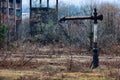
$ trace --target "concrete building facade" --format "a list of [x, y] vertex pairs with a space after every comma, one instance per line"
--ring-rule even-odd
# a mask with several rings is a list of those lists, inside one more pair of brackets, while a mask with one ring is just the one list
[[22, 18], [22, 0], [0, 0], [1, 2], [0, 1], [1, 5], [0, 4], [1, 8], [0, 12], [1, 14], [0, 13], [1, 17], [1, 24], [3, 24], [7, 26], [8, 26], [8, 40], [14, 40], [18, 38], [18, 33], [19, 25], [21, 24]]

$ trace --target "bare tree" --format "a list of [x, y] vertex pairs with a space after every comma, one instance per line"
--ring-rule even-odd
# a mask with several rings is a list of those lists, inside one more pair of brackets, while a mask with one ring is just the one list
[[118, 36], [117, 37], [118, 32], [119, 31], [117, 31], [120, 19], [119, 18], [119, 8], [116, 6], [112, 4], [109, 3], [101, 5], [101, 7], [99, 9], [99, 13], [102, 13], [104, 17], [104, 19], [102, 23], [101, 25], [100, 23], [99, 32], [99, 36], [98, 34], [99, 38], [100, 39], [98, 39], [100, 43], [100, 44], [104, 44], [104, 47], [106, 45], [107, 46], [108, 44], [109, 48], [111, 43], [111, 45], [115, 44]]

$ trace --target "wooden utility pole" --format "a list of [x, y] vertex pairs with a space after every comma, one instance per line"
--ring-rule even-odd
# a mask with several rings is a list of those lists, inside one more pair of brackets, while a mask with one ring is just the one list
[[99, 66], [98, 52], [97, 43], [97, 28], [98, 24], [97, 26], [97, 21], [100, 20], [102, 21], [103, 19], [103, 15], [97, 15], [97, 11], [95, 7], [94, 9], [94, 15], [92, 16], [83, 16], [69, 17], [64, 17], [59, 20], [60, 22], [68, 20], [82, 20], [89, 19], [94, 21], [94, 39], [93, 37], [94, 42], [93, 53], [93, 55], [92, 68], [95, 68]]

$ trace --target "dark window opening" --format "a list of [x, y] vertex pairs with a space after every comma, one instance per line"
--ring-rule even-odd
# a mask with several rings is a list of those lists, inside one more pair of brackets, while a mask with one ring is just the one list
[[2, 2], [6, 2], [8, 0], [2, 0]]
[[10, 3], [13, 3], [13, 0], [9, 0]]
[[9, 11], [9, 15], [14, 15], [14, 9], [10, 8]]
[[2, 9], [2, 13], [5, 14], [7, 14], [7, 8], [3, 8], [5, 9]]
[[2, 5], [3, 8], [6, 8], [7, 6], [7, 2], [3, 2]]
[[21, 3], [21, 0], [16, 0], [16, 3]]

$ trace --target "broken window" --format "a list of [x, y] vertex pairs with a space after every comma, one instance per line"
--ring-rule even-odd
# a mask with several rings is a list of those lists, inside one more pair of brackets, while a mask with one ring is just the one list
[[14, 15], [14, 10], [15, 9], [11, 8], [9, 10], [9, 15]]
[[47, 0], [42, 0], [42, 6], [40, 7], [47, 7]]
[[22, 6], [21, 1], [21, 0], [16, 0], [16, 8], [21, 8], [21, 4]]
[[13, 0], [9, 0], [9, 7], [12, 8], [14, 7], [13, 2]]
[[32, 7], [39, 7], [39, 3], [40, 5], [39, 1], [40, 0], [32, 0]]
[[32, 7], [45, 7], [54, 8], [56, 5], [56, 0], [32, 0]]
[[7, 2], [3, 2], [2, 5], [3, 8], [6, 8], [7, 6]]
[[51, 8], [55, 8], [56, 6], [56, 0], [49, 0], [49, 5], [50, 3], [49, 7]]
[[7, 14], [7, 8], [3, 8], [5, 9], [2, 9], [2, 13], [5, 14]]
[[21, 16], [21, 10], [16, 10], [16, 16], [19, 16], [17, 17]]

